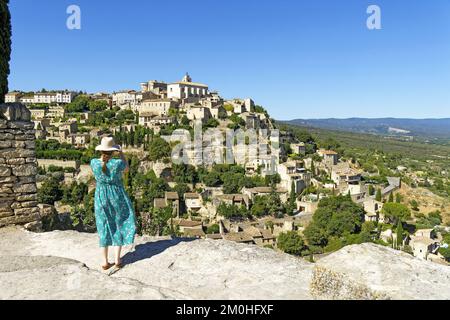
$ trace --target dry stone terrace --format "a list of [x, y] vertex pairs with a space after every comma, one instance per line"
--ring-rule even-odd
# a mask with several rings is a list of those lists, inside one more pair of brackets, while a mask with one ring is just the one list
[[39, 214], [40, 210], [38, 206], [36, 182], [37, 164], [35, 153], [35, 139], [34, 124], [31, 120], [31, 115], [29, 110], [25, 106], [16, 103], [0, 105], [0, 227], [11, 224], [23, 224], [35, 221], [39, 218]]

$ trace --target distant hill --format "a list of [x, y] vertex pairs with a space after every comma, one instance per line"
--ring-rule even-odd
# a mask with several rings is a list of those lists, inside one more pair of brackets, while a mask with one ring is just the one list
[[330, 118], [328, 119], [298, 119], [282, 122], [296, 125], [326, 129], [348, 131], [352, 132], [377, 134], [384, 135], [411, 136], [418, 137], [444, 139], [450, 139], [450, 118], [434, 119], [418, 119], [396, 118], [354, 118], [342, 119]]

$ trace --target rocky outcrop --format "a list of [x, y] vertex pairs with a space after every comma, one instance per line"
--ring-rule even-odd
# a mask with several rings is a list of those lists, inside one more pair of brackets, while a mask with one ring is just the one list
[[314, 272], [311, 287], [311, 292], [314, 297], [324, 299], [436, 299], [450, 299], [450, 267], [419, 259], [408, 254], [391, 248], [368, 243], [348, 246], [320, 260]]
[[74, 231], [57, 231], [46, 233], [33, 233], [14, 227], [0, 228], [0, 298], [15, 299], [49, 298], [64, 299], [78, 298], [85, 299], [248, 299], [450, 299], [450, 271], [447, 267], [420, 260], [401, 252], [371, 244], [349, 246], [322, 259], [316, 264], [269, 249], [220, 240], [172, 239], [168, 237], [138, 237], [134, 248], [125, 248], [124, 269], [104, 272], [99, 269], [100, 258], [96, 234], [79, 233]]
[[[74, 297], [78, 291], [82, 297], [88, 298], [91, 286], [93, 299], [100, 297], [97, 290], [103, 283], [109, 285], [103, 290], [107, 291], [116, 284], [126, 282], [130, 292], [129, 298], [139, 297], [151, 299], [155, 297], [155, 291], [141, 288], [156, 288], [165, 298], [215, 299], [310, 299], [309, 286], [313, 265], [303, 260], [267, 249], [225, 241], [138, 237], [134, 248], [125, 248], [124, 268], [116, 272], [105, 273], [100, 271], [100, 259], [97, 235], [70, 231], [57, 231], [46, 233], [34, 233], [11, 227], [0, 229], [0, 298], [63, 298], [68, 290], [65, 284], [68, 277], [75, 277], [78, 273], [81, 278], [81, 288], [71, 286], [67, 298]], [[60, 265], [53, 267], [47, 263], [34, 272], [36, 277], [27, 277], [27, 282], [21, 281], [21, 276], [31, 271], [32, 267], [22, 268], [20, 260], [24, 257], [39, 257], [46, 256], [70, 259], [71, 262], [54, 260]], [[17, 267], [18, 277], [12, 277], [16, 272], [8, 272], [10, 279], [2, 270], [6, 268], [11, 271]], [[44, 274], [46, 270], [54, 273], [55, 280], [51, 279], [51, 273], [41, 278], [36, 276]], [[28, 290], [27, 286], [42, 289], [39, 291]], [[12, 265], [8, 262], [13, 258], [16, 262]], [[71, 271], [69, 275], [64, 275], [69, 267]], [[28, 260], [24, 260], [23, 264], [29, 266]], [[104, 297], [113, 297], [113, 293]], [[81, 262], [76, 264], [73, 260]]]
[[0, 214], [0, 227], [11, 224], [23, 224], [39, 219], [36, 182], [37, 165], [35, 151], [35, 145], [34, 124], [30, 121], [31, 117], [30, 111], [24, 106], [20, 104], [5, 104], [0, 106]]
[[7, 259], [0, 264], [0, 282], [1, 286], [0, 299], [68, 299], [72, 300], [91, 299], [175, 299], [186, 298], [183, 295], [168, 289], [163, 289], [147, 285], [131, 279], [110, 277], [97, 271], [88, 268], [83, 264], [74, 260], [58, 257], [36, 256], [28, 256], [22, 257], [14, 256]]

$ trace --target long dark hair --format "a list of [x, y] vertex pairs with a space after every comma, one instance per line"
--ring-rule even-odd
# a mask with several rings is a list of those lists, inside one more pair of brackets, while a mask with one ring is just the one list
[[102, 155], [104, 155], [108, 156], [108, 160], [103, 162], [102, 170], [106, 175], [107, 171], [107, 162], [111, 159], [113, 152], [101, 151]]

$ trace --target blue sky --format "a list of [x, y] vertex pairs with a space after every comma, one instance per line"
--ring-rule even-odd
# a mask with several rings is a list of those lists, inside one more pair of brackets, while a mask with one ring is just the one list
[[[139, 82], [154, 79], [170, 82], [179, 80], [187, 70], [195, 81], [202, 82], [219, 91], [225, 98], [250, 97], [263, 106], [277, 119], [344, 117], [402, 117], [421, 118], [450, 117], [450, 0], [382, 0], [270, 0], [178, 0], [164, 1], [142, 0], [115, 1], [109, 0], [10, 0], [13, 29], [13, 49], [11, 65], [10, 89], [26, 90], [53, 89], [72, 89], [92, 92], [139, 88]], [[66, 8], [72, 4], [80, 5], [82, 15], [82, 30], [67, 30], [66, 25]], [[381, 7], [382, 30], [367, 30], [367, 7], [373, 3]]]

